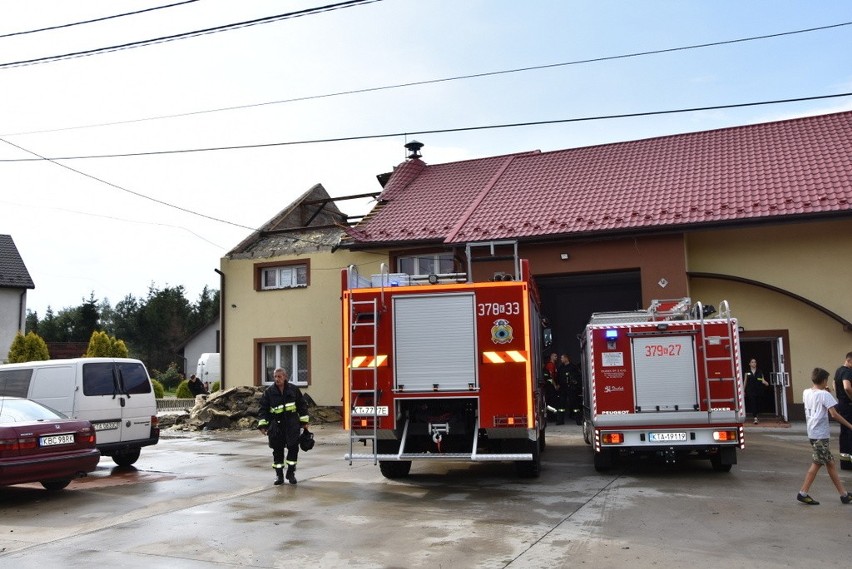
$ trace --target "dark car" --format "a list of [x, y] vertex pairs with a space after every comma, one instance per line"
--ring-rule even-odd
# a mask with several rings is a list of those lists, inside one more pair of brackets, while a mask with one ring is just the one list
[[39, 482], [48, 490], [60, 490], [66, 487], [72, 480], [96, 469], [101, 453], [95, 448], [96, 434], [90, 422], [85, 420], [68, 419], [52, 409], [30, 400], [16, 397], [0, 397], [0, 486], [34, 482]]

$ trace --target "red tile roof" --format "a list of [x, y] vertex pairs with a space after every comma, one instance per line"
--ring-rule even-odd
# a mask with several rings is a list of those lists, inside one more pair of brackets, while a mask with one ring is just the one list
[[426, 166], [419, 158], [403, 163], [394, 171], [379, 199], [380, 205], [354, 229], [354, 241], [364, 243], [437, 242], [458, 243], [497, 239], [574, 236], [673, 229], [688, 225], [729, 224], [784, 217], [821, 216], [852, 213], [852, 111], [784, 121], [543, 153], [538, 151]]

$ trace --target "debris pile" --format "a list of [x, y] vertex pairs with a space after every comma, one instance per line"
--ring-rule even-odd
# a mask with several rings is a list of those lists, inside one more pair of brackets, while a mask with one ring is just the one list
[[[225, 429], [250, 430], [257, 428], [260, 398], [265, 386], [238, 386], [224, 391], [218, 391], [207, 396], [201, 395], [197, 396], [195, 406], [181, 414], [164, 414], [159, 417], [160, 427], [192, 431]], [[327, 407], [318, 407], [309, 395], [304, 394], [309, 406], [309, 413], [312, 424], [336, 422], [341, 420], [340, 414], [336, 409]]]

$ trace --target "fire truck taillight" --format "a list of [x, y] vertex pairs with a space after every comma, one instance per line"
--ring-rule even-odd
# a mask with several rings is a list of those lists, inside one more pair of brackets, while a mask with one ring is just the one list
[[603, 444], [620, 444], [624, 442], [624, 437], [623, 433], [617, 432], [612, 433], [603, 433], [601, 439]]
[[737, 442], [737, 434], [736, 430], [726, 430], [722, 431], [713, 431], [713, 437], [715, 441], [724, 442]]

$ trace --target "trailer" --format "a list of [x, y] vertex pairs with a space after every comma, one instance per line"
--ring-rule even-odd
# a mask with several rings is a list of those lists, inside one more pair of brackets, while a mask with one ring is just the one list
[[[382, 474], [390, 479], [409, 475], [413, 461], [512, 461], [521, 476], [538, 477], [545, 440], [546, 419], [541, 381], [541, 325], [538, 294], [526, 260], [518, 259], [516, 242], [488, 242], [467, 245], [467, 272], [415, 277], [406, 274], [382, 272], [367, 279], [360, 277], [355, 266], [342, 271], [343, 370], [343, 427], [349, 431], [350, 446], [346, 461], [367, 460], [379, 465]], [[472, 267], [478, 261], [506, 264], [507, 271], [488, 272], [487, 280], [474, 283]], [[509, 247], [511, 255], [499, 254]]]
[[731, 316], [727, 301], [721, 301], [717, 317], [711, 318], [716, 309], [683, 297], [675, 300], [654, 300], [647, 310], [593, 313], [581, 337], [582, 366], [584, 386], [584, 440], [593, 448], [595, 469], [601, 471], [609, 469], [622, 459], [633, 456], [657, 457], [669, 463], [686, 458], [709, 459], [714, 470], [728, 472], [737, 461], [737, 449], [744, 449], [744, 394], [740, 360], [737, 320]]

